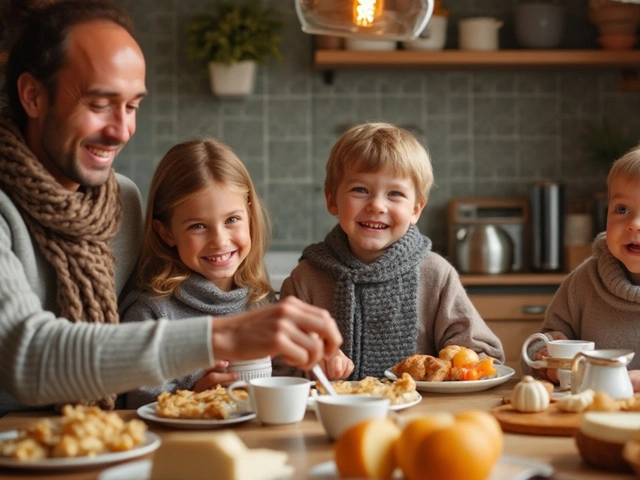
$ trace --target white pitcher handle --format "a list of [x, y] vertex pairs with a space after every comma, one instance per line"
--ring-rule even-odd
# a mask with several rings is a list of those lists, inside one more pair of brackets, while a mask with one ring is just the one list
[[586, 363], [586, 356], [582, 352], [578, 352], [573, 358], [571, 364], [571, 394], [579, 393], [582, 380], [579, 370], [580, 366], [580, 362], [585, 361]]
[[549, 341], [548, 337], [544, 334], [540, 333], [535, 333], [528, 337], [525, 341], [522, 346], [521, 354], [523, 359], [528, 366], [535, 369], [546, 368], [547, 366], [546, 361], [533, 361], [528, 355], [527, 351], [529, 346], [533, 341], [538, 340], [543, 340], [546, 346]]
[[249, 398], [245, 399], [240, 398], [236, 396], [234, 390], [238, 388], [248, 388], [249, 384], [245, 381], [241, 380], [234, 382], [227, 387], [227, 395], [232, 398], [235, 402], [244, 406], [250, 408], [251, 404]]

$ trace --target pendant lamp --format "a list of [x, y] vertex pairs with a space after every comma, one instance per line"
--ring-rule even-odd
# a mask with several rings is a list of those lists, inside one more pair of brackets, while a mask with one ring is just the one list
[[433, 0], [295, 0], [298, 17], [305, 33], [319, 35], [330, 35], [344, 37], [357, 37], [362, 39], [379, 40], [387, 39], [391, 40], [402, 41], [415, 39], [425, 27], [433, 11], [434, 4]]

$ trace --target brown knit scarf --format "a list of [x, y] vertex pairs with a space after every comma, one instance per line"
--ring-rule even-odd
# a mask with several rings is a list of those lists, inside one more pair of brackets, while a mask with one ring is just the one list
[[[106, 323], [115, 323], [119, 321], [115, 288], [114, 255], [108, 245], [119, 230], [123, 209], [119, 185], [112, 170], [107, 182], [99, 187], [86, 188], [82, 191], [72, 192], [63, 188], [42, 165], [27, 146], [19, 130], [6, 112], [0, 112], [0, 184], [4, 192], [10, 196], [19, 209], [28, 228], [48, 262], [54, 267], [57, 277], [57, 300], [61, 316], [73, 322]], [[115, 394], [98, 401], [99, 406], [113, 409]]]

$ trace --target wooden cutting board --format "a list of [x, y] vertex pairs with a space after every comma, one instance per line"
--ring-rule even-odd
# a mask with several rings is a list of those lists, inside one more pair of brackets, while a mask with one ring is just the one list
[[499, 422], [503, 431], [513, 433], [554, 436], [573, 436], [574, 432], [578, 429], [583, 415], [582, 413], [569, 413], [560, 411], [555, 403], [551, 403], [545, 411], [536, 413], [522, 413], [517, 411], [509, 404], [494, 408], [491, 412]]

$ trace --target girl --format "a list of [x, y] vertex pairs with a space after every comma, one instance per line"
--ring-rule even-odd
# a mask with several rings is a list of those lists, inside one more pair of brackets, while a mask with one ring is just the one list
[[[139, 278], [138, 289], [128, 294], [121, 306], [121, 321], [128, 322], [162, 318], [184, 319], [205, 313], [216, 317], [236, 314], [276, 300], [263, 262], [271, 232], [267, 213], [246, 168], [230, 147], [213, 139], [198, 139], [175, 145], [161, 160], [152, 179], [148, 200], [141, 256], [138, 265]], [[212, 369], [181, 377], [159, 386], [141, 388], [127, 394], [127, 408], [135, 408], [154, 401], [161, 392], [188, 389], [200, 391], [237, 379], [237, 374], [224, 373], [228, 362], [219, 359]]]

